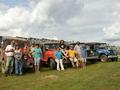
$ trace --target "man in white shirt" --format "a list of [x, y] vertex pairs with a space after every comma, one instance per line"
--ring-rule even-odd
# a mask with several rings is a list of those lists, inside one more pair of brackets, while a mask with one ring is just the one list
[[81, 49], [80, 42], [77, 42], [74, 48], [75, 52], [76, 50], [80, 58], [81, 54]]
[[82, 60], [81, 48], [82, 48], [80, 44], [80, 42], [77, 42], [74, 48], [74, 49], [77, 53], [77, 58], [79, 62], [79, 66], [80, 64], [80, 63]]
[[5, 53], [7, 57], [5, 69], [5, 74], [8, 75], [8, 74], [11, 75], [13, 71], [14, 57], [14, 48], [15, 50], [14, 46], [14, 42], [12, 40], [11, 44], [6, 47], [5, 52]]

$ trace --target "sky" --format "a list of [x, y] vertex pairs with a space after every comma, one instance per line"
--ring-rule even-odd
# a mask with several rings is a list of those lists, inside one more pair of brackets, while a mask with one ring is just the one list
[[116, 45], [120, 45], [120, 0], [0, 0], [0, 35], [14, 36], [33, 37], [40, 38], [61, 39], [72, 41], [72, 40], [84, 42], [107, 42]]

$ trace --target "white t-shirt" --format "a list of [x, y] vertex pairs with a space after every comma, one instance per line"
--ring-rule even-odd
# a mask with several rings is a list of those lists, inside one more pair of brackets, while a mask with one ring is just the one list
[[76, 50], [77, 52], [77, 53], [81, 55], [81, 46], [77, 45], [74, 47], [75, 52]]
[[6, 52], [5, 54], [8, 56], [14, 56], [14, 52], [7, 52], [7, 51], [14, 50], [14, 47], [12, 45], [8, 45], [5, 50]]

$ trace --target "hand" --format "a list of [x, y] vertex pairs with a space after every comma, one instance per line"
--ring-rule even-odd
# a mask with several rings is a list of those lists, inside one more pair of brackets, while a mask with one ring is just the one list
[[6, 51], [7, 52], [14, 52], [13, 48], [12, 50]]

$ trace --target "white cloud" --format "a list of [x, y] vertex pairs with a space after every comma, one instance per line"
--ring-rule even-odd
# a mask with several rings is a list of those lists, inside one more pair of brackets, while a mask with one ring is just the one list
[[108, 40], [113, 41], [115, 41], [118, 40], [116, 41], [120, 40], [120, 2], [118, 3], [116, 3], [115, 7], [115, 11], [112, 13], [113, 17], [112, 15], [113, 22], [109, 25], [103, 29], [103, 30], [105, 34], [105, 38]]
[[[59, 1], [54, 0], [50, 1], [52, 0], [28, 0], [30, 1], [30, 5], [29, 9], [28, 9], [24, 7], [13, 7], [8, 9], [4, 15], [1, 11], [0, 16], [0, 26], [1, 34], [5, 33], [3, 30], [5, 30], [11, 32], [11, 33], [7, 34], [7, 32], [6, 35], [11, 35], [12, 32], [14, 33], [16, 33], [16, 35], [22, 35], [24, 36], [23, 32], [26, 33], [26, 32], [29, 33], [29, 36], [40, 37], [45, 37], [54, 38], [53, 34], [54, 35], [56, 35], [60, 33], [56, 30], [60, 30], [60, 28], [63, 23], [64, 26], [64, 22], [76, 14], [77, 11], [78, 13], [79, 7], [79, 0], [76, 0], [76, 2], [73, 0], [66, 0], [64, 4], [64, 0], [57, 0]], [[76, 5], [77, 6], [72, 6], [72, 5]], [[19, 34], [17, 33], [19, 30]], [[75, 8], [76, 10], [76, 11], [74, 10]], [[1, 32], [3, 31], [3, 33]]]
[[9, 7], [6, 5], [2, 4], [3, 6], [0, 5], [0, 29], [1, 35], [7, 35], [22, 36], [46, 38], [61, 39], [71, 40], [90, 41], [101, 41], [105, 39], [108, 39], [119, 38], [120, 28], [120, 5], [120, 1], [118, 0], [69, 0], [28, 0], [29, 3], [27, 8], [23, 6], [16, 6]]

